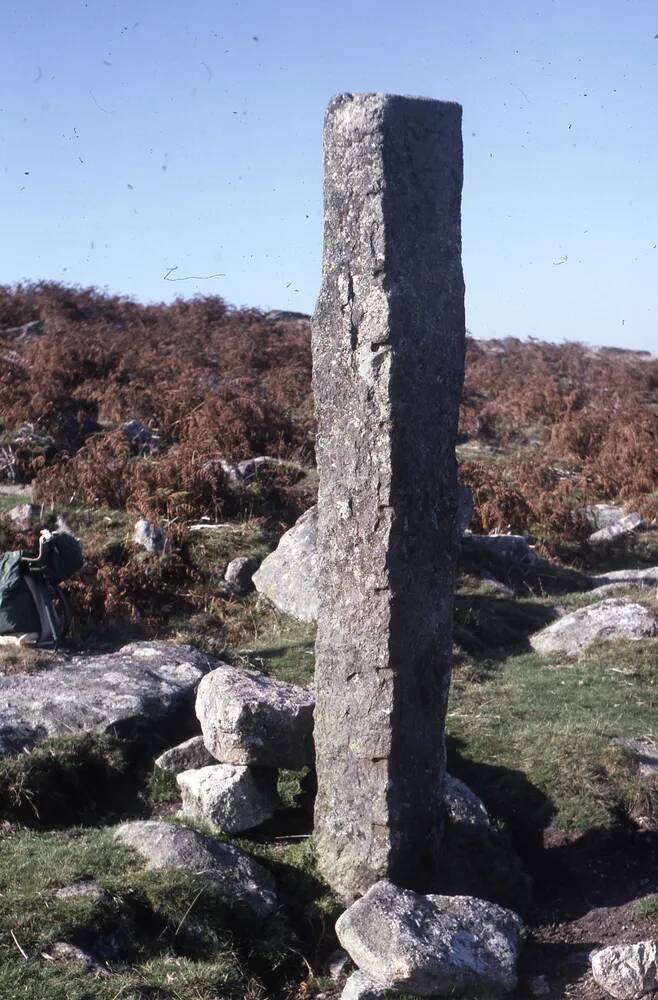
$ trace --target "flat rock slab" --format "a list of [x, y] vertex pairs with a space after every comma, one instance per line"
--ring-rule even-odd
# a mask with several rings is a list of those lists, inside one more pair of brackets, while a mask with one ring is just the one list
[[497, 997], [516, 988], [521, 920], [516, 914], [495, 904], [467, 896], [423, 895], [399, 888], [386, 881], [380, 881], [343, 913], [335, 925], [339, 941], [362, 972], [380, 985], [421, 996], [467, 996], [471, 998]]
[[252, 829], [272, 817], [279, 802], [277, 791], [277, 771], [230, 764], [215, 764], [195, 770], [182, 771], [176, 778], [182, 797], [182, 815], [194, 821], [210, 822], [222, 833], [233, 834]]
[[306, 689], [272, 679], [256, 671], [234, 667], [221, 663], [200, 682], [196, 702], [196, 710], [207, 749], [218, 762], [297, 770], [312, 762], [313, 752], [312, 743], [314, 696]]
[[595, 952], [590, 959], [593, 977], [598, 985], [617, 1000], [639, 1000], [644, 997], [653, 996], [658, 989], [658, 943], [654, 940], [647, 940], [631, 945], [620, 945], [608, 947]]
[[75, 656], [44, 672], [0, 676], [0, 754], [16, 753], [36, 745], [50, 737], [80, 732], [125, 732], [138, 728], [143, 722], [159, 722], [175, 714], [189, 702], [191, 709], [193, 695], [200, 680], [216, 661], [193, 647], [162, 642], [141, 642], [128, 645], [116, 652], [95, 656]]
[[253, 583], [259, 593], [268, 598], [277, 609], [299, 620], [310, 622], [317, 620], [319, 603], [319, 562], [317, 546], [317, 507], [313, 507], [302, 515], [293, 527], [283, 535], [276, 550], [267, 557], [253, 576]]
[[566, 615], [531, 637], [530, 641], [533, 649], [543, 654], [557, 653], [576, 654], [596, 640], [603, 639], [617, 639], [638, 640], [658, 635], [658, 620], [655, 615], [642, 605], [623, 598], [609, 598]]
[[275, 880], [269, 871], [235, 847], [220, 843], [191, 829], [160, 821], [137, 821], [120, 825], [115, 832], [115, 841], [136, 850], [146, 862], [146, 868], [153, 869], [182, 868], [202, 877], [210, 890], [229, 903], [245, 909], [257, 917], [264, 918], [274, 912], [277, 903]]
[[658, 587], [658, 566], [641, 569], [625, 569], [612, 571], [590, 578], [593, 588], [604, 592], [620, 586], [635, 587], [643, 589]]
[[184, 742], [165, 751], [155, 761], [155, 765], [161, 769], [176, 774], [184, 771], [206, 767], [217, 763], [205, 746], [202, 735], [198, 735]]

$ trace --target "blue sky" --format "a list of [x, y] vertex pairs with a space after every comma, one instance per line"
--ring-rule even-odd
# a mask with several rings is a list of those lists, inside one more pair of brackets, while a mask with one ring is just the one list
[[385, 91], [457, 100], [464, 106], [465, 174], [463, 228], [468, 327], [477, 335], [569, 339], [658, 351], [658, 4], [653, 0], [460, 0], [350, 0], [214, 0], [111, 2], [107, 0], [4, 0], [0, 71], [0, 176], [4, 221], [0, 253], [0, 283], [46, 279], [104, 288], [152, 302], [201, 293], [220, 294], [233, 304], [312, 311], [319, 283], [321, 255], [322, 118], [329, 96], [340, 91]]

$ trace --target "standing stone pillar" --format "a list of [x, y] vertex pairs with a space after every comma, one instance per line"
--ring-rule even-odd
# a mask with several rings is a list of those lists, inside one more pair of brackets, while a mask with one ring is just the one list
[[444, 725], [450, 676], [457, 498], [455, 447], [465, 341], [460, 225], [462, 174], [461, 107], [451, 103], [376, 94], [343, 94], [330, 101], [325, 124], [325, 240], [322, 287], [313, 321], [314, 389], [318, 422], [320, 606], [317, 644], [315, 732], [318, 778], [315, 830], [320, 867], [327, 880], [345, 900], [353, 899], [383, 876], [406, 888], [431, 889], [436, 876], [445, 764]]

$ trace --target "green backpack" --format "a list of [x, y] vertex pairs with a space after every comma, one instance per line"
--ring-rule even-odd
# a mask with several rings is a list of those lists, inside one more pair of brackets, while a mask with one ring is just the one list
[[[71, 623], [71, 612], [65, 596], [59, 586], [62, 581], [70, 577], [84, 565], [84, 559], [80, 543], [71, 535], [64, 531], [49, 532], [43, 531], [37, 556], [21, 551], [10, 552], [0, 555], [0, 635], [37, 635], [38, 641], [58, 644], [66, 635]], [[55, 607], [55, 598], [59, 604], [59, 612]]]

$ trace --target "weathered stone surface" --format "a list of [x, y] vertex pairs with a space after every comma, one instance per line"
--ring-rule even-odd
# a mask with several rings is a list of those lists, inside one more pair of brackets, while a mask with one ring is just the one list
[[315, 827], [320, 869], [333, 887], [349, 900], [384, 875], [403, 885], [431, 885], [436, 868], [444, 763], [444, 720], [450, 674], [454, 571], [457, 546], [457, 482], [454, 449], [464, 361], [464, 324], [460, 224], [462, 172], [461, 109], [455, 104], [374, 94], [342, 95], [330, 101], [325, 124], [325, 241], [322, 286], [312, 326], [314, 386], [318, 422], [320, 606], [316, 659], [316, 747], [318, 778]]
[[303, 621], [313, 621], [317, 620], [319, 598], [317, 535], [317, 507], [313, 507], [299, 518], [294, 527], [283, 535], [276, 550], [265, 559], [253, 577], [253, 582], [259, 593], [266, 597], [281, 611]]
[[617, 1000], [635, 1000], [652, 995], [658, 990], [658, 943], [654, 940], [647, 940], [631, 945], [619, 945], [604, 948], [593, 953], [591, 957], [592, 976], [600, 987]]
[[118, 826], [115, 835], [116, 841], [137, 851], [147, 863], [149, 869], [182, 868], [202, 877], [209, 889], [228, 902], [246, 909], [259, 917], [269, 916], [276, 909], [276, 891], [274, 878], [269, 871], [233, 846], [220, 843], [191, 829], [160, 821], [135, 821]]
[[448, 816], [452, 823], [472, 827], [491, 827], [490, 819], [486, 808], [481, 800], [464, 782], [446, 773], [445, 782], [445, 791], [444, 795]]
[[216, 764], [178, 773], [176, 778], [182, 797], [181, 815], [195, 821], [207, 821], [223, 833], [235, 834], [258, 826], [273, 815], [278, 803], [277, 786], [277, 771], [232, 764]]
[[388, 986], [378, 983], [364, 972], [357, 970], [348, 978], [341, 995], [340, 1000], [385, 1000], [394, 996], [394, 993]]
[[613, 541], [617, 538], [630, 534], [640, 529], [643, 525], [643, 520], [639, 514], [635, 513], [630, 513], [614, 523], [600, 529], [589, 536], [588, 541], [590, 544], [597, 545]]
[[56, 899], [66, 899], [85, 898], [100, 902], [111, 902], [112, 897], [110, 893], [93, 880], [81, 880], [56, 890], [55, 895]]
[[254, 557], [243, 556], [235, 558], [229, 562], [224, 575], [224, 579], [234, 593], [239, 596], [248, 593], [252, 588], [252, 578], [259, 565], [259, 561]]
[[558, 652], [574, 655], [598, 639], [622, 639], [637, 640], [658, 635], [658, 619], [644, 606], [623, 598], [608, 598], [564, 616], [531, 637], [530, 641], [533, 648], [540, 653], [546, 654]]
[[29, 530], [40, 517], [41, 509], [39, 506], [31, 503], [23, 503], [11, 508], [0, 515], [1, 519], [9, 523], [17, 530], [24, 531]]
[[314, 695], [306, 689], [272, 679], [256, 671], [233, 667], [221, 662], [199, 685], [196, 703], [196, 713], [201, 725], [205, 745], [215, 759], [224, 763], [257, 765], [272, 768], [300, 769], [313, 760], [312, 740]]
[[183, 771], [209, 766], [217, 762], [208, 751], [203, 740], [203, 736], [199, 735], [167, 750], [155, 760], [155, 765], [164, 770], [177, 774]]
[[631, 587], [636, 587], [641, 589], [658, 587], [658, 566], [641, 569], [626, 569], [610, 571], [602, 575], [598, 575], [590, 578], [592, 587], [603, 593], [620, 586]]
[[0, 754], [13, 753], [37, 744], [50, 737], [85, 731], [96, 732], [128, 732], [147, 721], [160, 722], [189, 705], [191, 711], [193, 698], [198, 682], [216, 661], [193, 647], [163, 642], [139, 642], [125, 646], [116, 652], [97, 656], [77, 656], [63, 661], [46, 672], [0, 676]]
[[111, 975], [110, 970], [101, 962], [97, 956], [90, 951], [68, 942], [55, 942], [49, 946], [47, 953], [51, 960], [57, 962], [78, 962], [83, 964], [87, 972], [92, 973], [101, 979]]
[[400, 889], [386, 881], [380, 881], [341, 915], [336, 925], [338, 939], [360, 970], [382, 985], [421, 996], [460, 996], [493, 998], [515, 988], [521, 921], [516, 914], [495, 904], [468, 896], [421, 895], [412, 891]]
[[154, 554], [161, 555], [171, 550], [171, 542], [168, 538], [163, 528], [144, 519], [139, 519], [135, 525], [133, 535], [133, 543], [143, 548], [149, 553]]
[[585, 509], [585, 515], [592, 528], [597, 530], [607, 528], [616, 525], [627, 516], [627, 511], [623, 506], [615, 504], [598, 503], [590, 506]]
[[658, 743], [647, 739], [642, 739], [620, 738], [619, 743], [624, 746], [631, 756], [639, 774], [645, 777], [649, 777], [654, 775], [658, 775]]

